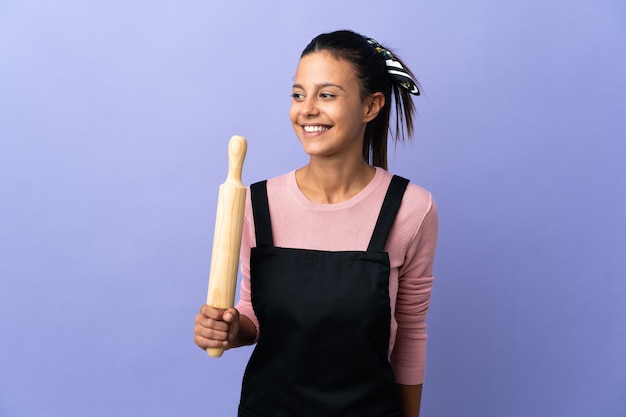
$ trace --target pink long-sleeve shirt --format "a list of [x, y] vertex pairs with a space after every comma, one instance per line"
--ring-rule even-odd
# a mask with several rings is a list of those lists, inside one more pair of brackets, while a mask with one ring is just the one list
[[[409, 183], [385, 247], [390, 259], [389, 295], [392, 312], [391, 317], [389, 351], [391, 363], [398, 383], [409, 385], [421, 384], [424, 380], [427, 336], [425, 321], [430, 300], [433, 281], [433, 265], [437, 236], [438, 220], [436, 207], [429, 191]], [[392, 175], [381, 168], [376, 168], [375, 176], [363, 190], [348, 200], [334, 204], [320, 204], [308, 200], [298, 188], [294, 171], [267, 181], [267, 189], [274, 244], [278, 247], [333, 251], [366, 251]], [[240, 313], [250, 318], [257, 328], [257, 337], [261, 330], [251, 304], [250, 283], [250, 248], [256, 246], [253, 218], [249, 192], [245, 210], [242, 239], [241, 262], [242, 282], [237, 307]]]

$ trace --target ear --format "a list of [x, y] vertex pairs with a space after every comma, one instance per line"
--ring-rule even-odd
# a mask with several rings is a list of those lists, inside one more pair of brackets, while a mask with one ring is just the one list
[[385, 98], [383, 92], [376, 92], [371, 95], [365, 100], [364, 115], [364, 122], [368, 122], [376, 118], [379, 113], [383, 107], [385, 103]]

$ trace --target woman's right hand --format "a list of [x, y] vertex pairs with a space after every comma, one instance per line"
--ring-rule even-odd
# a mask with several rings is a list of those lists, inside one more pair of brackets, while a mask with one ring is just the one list
[[239, 311], [235, 308], [230, 308], [225, 310], [214, 308], [205, 304], [201, 308], [195, 319], [194, 334], [194, 340], [195, 344], [204, 350], [208, 348], [222, 348], [227, 349], [240, 345], [237, 343], [240, 326], [240, 316]]

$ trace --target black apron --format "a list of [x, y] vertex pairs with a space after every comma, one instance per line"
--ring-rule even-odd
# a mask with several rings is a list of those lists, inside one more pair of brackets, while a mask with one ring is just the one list
[[265, 181], [250, 186], [256, 234], [257, 246], [251, 249], [250, 267], [252, 304], [260, 325], [260, 336], [244, 375], [238, 417], [397, 417], [401, 415], [400, 399], [394, 375], [388, 359], [391, 313], [388, 287], [390, 267], [388, 254], [383, 249], [409, 180], [394, 176], [387, 192], [367, 251], [323, 251], [274, 247]]

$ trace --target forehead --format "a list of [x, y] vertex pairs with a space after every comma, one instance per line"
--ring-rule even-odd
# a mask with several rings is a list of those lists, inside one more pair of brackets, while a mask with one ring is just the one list
[[294, 79], [294, 83], [303, 85], [310, 84], [335, 83], [347, 87], [354, 83], [358, 84], [356, 73], [352, 65], [348, 61], [338, 58], [326, 51], [321, 51], [308, 54], [302, 57], [298, 65]]

